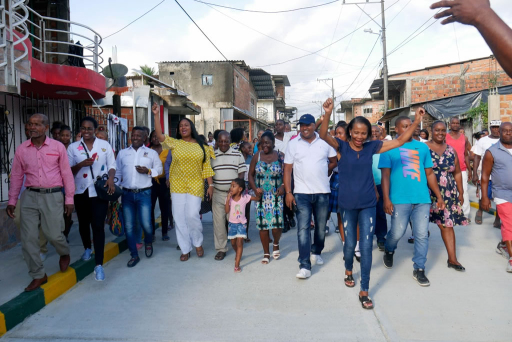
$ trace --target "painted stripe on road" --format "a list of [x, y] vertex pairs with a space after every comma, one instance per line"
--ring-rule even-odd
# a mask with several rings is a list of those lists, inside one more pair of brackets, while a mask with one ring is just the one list
[[0, 337], [7, 332], [6, 324], [5, 319], [4, 313], [0, 312]]

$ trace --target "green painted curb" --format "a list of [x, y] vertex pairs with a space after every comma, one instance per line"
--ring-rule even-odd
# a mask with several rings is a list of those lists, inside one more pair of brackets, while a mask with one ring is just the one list
[[6, 303], [0, 306], [0, 310], [5, 316], [6, 327], [7, 331], [13, 328], [27, 317], [37, 312], [45, 306], [44, 290], [41, 288], [31, 292], [24, 292]]
[[75, 269], [77, 282], [80, 281], [90, 274], [94, 271], [95, 264], [95, 260], [96, 259], [92, 258], [87, 261], [80, 259], [69, 266]]

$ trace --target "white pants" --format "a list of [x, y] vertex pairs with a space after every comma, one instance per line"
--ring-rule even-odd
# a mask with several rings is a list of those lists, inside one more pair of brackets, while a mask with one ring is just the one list
[[176, 233], [178, 244], [181, 250], [182, 254], [187, 254], [194, 248], [201, 247], [203, 242], [203, 228], [200, 218], [201, 198], [188, 194], [171, 193], [172, 203], [172, 211], [174, 214], [174, 218], [176, 225]]
[[464, 200], [463, 209], [464, 216], [468, 219], [470, 218], [470, 207], [471, 209], [468, 188], [468, 170], [460, 172], [462, 173], [462, 178], [464, 194], [463, 195]]

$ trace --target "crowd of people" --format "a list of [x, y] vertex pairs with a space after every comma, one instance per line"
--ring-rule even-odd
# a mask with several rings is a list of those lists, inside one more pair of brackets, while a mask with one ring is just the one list
[[[512, 167], [512, 123], [492, 121], [489, 136], [480, 137], [473, 148], [461, 132], [459, 119], [434, 122], [429, 129], [420, 129], [424, 108], [417, 109], [414, 121], [406, 116], [395, 119], [395, 139], [391, 139], [382, 128], [359, 116], [348, 122], [340, 121], [333, 128], [328, 125], [333, 108], [330, 98], [322, 105], [325, 113], [318, 121], [310, 114], [301, 115], [296, 132], [280, 119], [276, 122], [275, 131], [260, 131], [255, 141], [251, 144], [242, 126], [227, 132], [221, 129], [205, 137], [198, 134], [193, 122], [185, 118], [180, 121], [176, 138], [163, 134], [159, 119], [159, 107], [154, 104], [155, 129], [152, 133], [145, 127], [132, 127], [131, 145], [115, 154], [107, 139], [107, 134], [91, 116], [80, 121], [80, 134], [72, 143], [70, 127], [56, 124], [51, 129], [52, 139], [46, 136], [48, 118], [41, 114], [32, 115], [26, 125], [27, 139], [16, 152], [13, 164], [7, 214], [20, 222], [23, 255], [33, 280], [25, 290], [32, 292], [48, 280], [43, 263], [49, 241], [60, 256], [60, 269], [64, 272], [70, 264], [68, 237], [72, 225], [71, 214], [75, 209], [84, 250], [82, 257], [85, 262], [94, 256], [96, 281], [104, 280], [105, 223], [110, 202], [101, 192], [111, 195], [121, 188], [121, 209], [130, 257], [127, 267], [135, 267], [140, 260], [139, 251], [143, 246], [146, 257], [152, 257], [156, 231], [154, 211], [158, 199], [161, 213], [162, 241], [169, 241], [169, 229], [175, 229], [181, 261], [189, 260], [192, 250], [200, 258], [204, 256], [202, 214], [211, 210], [213, 215], [214, 259], [219, 261], [227, 257], [229, 240], [235, 253], [235, 273], [241, 272], [243, 245], [250, 242], [248, 230], [252, 208], [263, 251], [262, 265], [280, 259], [280, 237], [293, 227], [297, 228], [299, 279], [310, 278], [313, 265], [323, 265], [322, 253], [332, 213], [337, 213], [336, 231], [342, 239], [345, 270], [344, 285], [355, 288], [356, 282], [353, 274], [354, 258], [361, 264], [359, 300], [364, 309], [372, 309], [374, 305], [369, 293], [374, 234], [377, 248], [383, 252], [383, 265], [391, 270], [398, 243], [410, 226], [414, 235], [413, 278], [422, 286], [430, 286], [426, 268], [431, 223], [438, 226], [447, 251], [447, 266], [459, 272], [466, 271], [457, 258], [454, 226], [467, 226], [469, 219], [467, 179], [476, 184], [481, 201], [474, 222], [482, 224], [482, 211], [490, 210], [492, 198], [496, 204], [502, 236], [496, 251], [507, 259], [507, 272], [512, 272], [512, 183], [506, 168]], [[98, 189], [96, 182], [103, 179], [105, 190]]]

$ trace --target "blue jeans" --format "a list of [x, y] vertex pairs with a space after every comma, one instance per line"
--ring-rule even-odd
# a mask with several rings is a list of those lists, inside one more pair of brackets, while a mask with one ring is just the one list
[[[310, 254], [320, 255], [324, 247], [326, 223], [329, 215], [328, 211], [329, 199], [329, 194], [294, 194], [297, 207], [297, 215], [298, 227], [297, 231], [299, 252], [299, 256], [298, 260], [300, 264], [300, 268], [311, 270]], [[310, 230], [312, 213], [313, 213], [315, 225], [313, 246], [311, 243], [311, 237]]]
[[151, 210], [152, 209], [151, 202], [151, 189], [149, 189], [138, 193], [135, 193], [127, 191], [123, 191], [122, 198], [122, 205], [126, 235], [129, 250], [132, 257], [138, 257], [138, 252], [136, 246], [137, 241], [136, 232], [137, 223], [144, 231], [144, 241], [146, 245], [152, 243]]
[[361, 256], [360, 267], [361, 265], [361, 278], [360, 291], [368, 291], [369, 287], [370, 275], [372, 263], [372, 252], [374, 229], [376, 222], [376, 207], [369, 207], [371, 208], [346, 210], [341, 207], [341, 212], [345, 236], [344, 250], [345, 264], [346, 271], [352, 271], [356, 244], [357, 242], [357, 226], [359, 222], [360, 238], [359, 245]]
[[427, 259], [428, 245], [428, 228], [431, 203], [427, 203], [425, 204], [395, 204], [391, 222], [391, 228], [387, 236], [387, 239], [385, 245], [385, 251], [394, 252], [397, 247], [398, 241], [402, 238], [406, 231], [409, 222], [411, 222], [414, 236], [414, 255], [412, 259], [414, 265], [414, 269], [425, 269], [425, 264]]
[[376, 207], [376, 218], [375, 235], [377, 238], [377, 242], [385, 242], [386, 238], [387, 231], [388, 231], [386, 214], [383, 208], [383, 196], [381, 184], [376, 186], [380, 197]]

